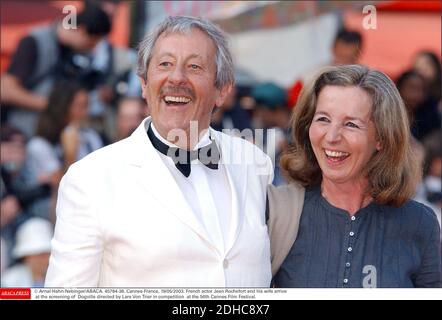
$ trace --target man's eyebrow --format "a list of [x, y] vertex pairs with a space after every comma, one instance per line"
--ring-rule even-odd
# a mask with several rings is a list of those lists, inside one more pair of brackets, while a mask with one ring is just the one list
[[188, 59], [195, 58], [203, 59], [204, 58], [200, 55], [195, 53], [196, 54], [191, 54], [188, 58]]
[[[159, 55], [158, 57], [160, 58], [168, 56], [174, 58], [175, 58], [175, 55], [173, 53], [169, 52], [164, 52], [160, 54]], [[193, 53], [195, 54], [192, 54], [187, 57], [186, 56], [186, 60], [195, 58], [202, 59], [204, 57], [199, 54]]]
[[158, 58], [161, 58], [166, 56], [175, 57], [172, 53], [168, 52], [165, 52], [160, 54], [159, 53]]

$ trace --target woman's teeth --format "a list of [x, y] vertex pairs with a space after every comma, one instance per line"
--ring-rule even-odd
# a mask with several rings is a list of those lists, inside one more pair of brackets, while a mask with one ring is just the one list
[[325, 150], [325, 154], [329, 157], [339, 158], [343, 157], [347, 157], [349, 154], [349, 153], [337, 151]]

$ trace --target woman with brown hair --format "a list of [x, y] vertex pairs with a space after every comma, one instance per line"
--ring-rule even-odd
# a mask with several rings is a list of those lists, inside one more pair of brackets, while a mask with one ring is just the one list
[[48, 197], [33, 204], [30, 210], [34, 215], [53, 220], [55, 199], [55, 192], [57, 191], [60, 180], [71, 164], [103, 146], [101, 137], [93, 130], [87, 127], [88, 113], [88, 91], [78, 82], [68, 80], [56, 82], [49, 96], [48, 107], [40, 114], [37, 124], [36, 135], [30, 139], [26, 147], [27, 157], [25, 168], [27, 175], [27, 184], [32, 185], [43, 181], [51, 185], [53, 193], [52, 200]]
[[[357, 65], [326, 67], [304, 88], [292, 117], [293, 146], [281, 159], [281, 166], [292, 183], [282, 188], [269, 187], [269, 217], [283, 215], [284, 208], [295, 207], [293, 200], [305, 191], [297, 236], [281, 265], [274, 269], [274, 285], [281, 287], [441, 287], [441, 273], [440, 228], [433, 211], [426, 206], [411, 200], [420, 178], [420, 171], [410, 147], [410, 132], [406, 109], [392, 81], [385, 74]], [[270, 227], [272, 240], [276, 234], [280, 237], [287, 232], [275, 224]], [[283, 223], [278, 225], [292, 225], [292, 229], [298, 230], [297, 220], [295, 224]], [[272, 244], [272, 255], [280, 249]]]

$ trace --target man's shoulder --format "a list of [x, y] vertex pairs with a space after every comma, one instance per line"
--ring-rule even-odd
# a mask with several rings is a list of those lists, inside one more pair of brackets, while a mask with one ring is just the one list
[[125, 149], [127, 149], [127, 139], [125, 139], [101, 148], [89, 154], [80, 160], [71, 165], [69, 169], [71, 171], [84, 171], [86, 170], [94, 172], [106, 170], [106, 169], [119, 163], [124, 159]]

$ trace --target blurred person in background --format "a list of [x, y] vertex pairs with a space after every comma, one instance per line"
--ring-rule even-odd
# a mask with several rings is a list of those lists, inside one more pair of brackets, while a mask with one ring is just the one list
[[23, 219], [23, 209], [19, 199], [19, 191], [22, 187], [22, 169], [25, 159], [25, 146], [26, 140], [24, 134], [18, 129], [6, 125], [1, 127], [1, 143], [0, 147], [1, 167], [1, 205], [0, 212], [1, 242], [2, 250], [1, 254], [2, 262], [2, 268], [8, 265], [11, 260], [11, 253], [14, 241], [15, 232], [17, 227]]
[[398, 78], [396, 82], [396, 85], [401, 95], [408, 110], [411, 123], [411, 129], [414, 137], [422, 142], [424, 139], [434, 131], [441, 131], [441, 114], [438, 108], [438, 104], [432, 99], [428, 99], [427, 93], [428, 93], [425, 79], [416, 70], [409, 70], [402, 73]]
[[25, 287], [29, 288], [36, 287], [43, 287], [46, 273], [48, 266], [51, 247], [51, 240], [53, 232], [53, 225], [48, 221], [42, 218], [32, 217], [23, 222], [17, 229], [15, 245], [13, 249], [13, 257], [17, 263], [8, 268], [1, 274], [1, 287]]
[[272, 82], [265, 82], [254, 86], [251, 90], [250, 95], [255, 100], [255, 105], [253, 113], [253, 125], [254, 129], [262, 129], [263, 134], [262, 141], [259, 140], [262, 138], [255, 135], [255, 143], [262, 146], [263, 151], [267, 153], [271, 158], [275, 160], [274, 167], [274, 176], [273, 185], [279, 185], [285, 182], [280, 172], [279, 164], [279, 155], [285, 150], [288, 145], [288, 127], [290, 116], [290, 111], [287, 107], [287, 92], [281, 87]]
[[[332, 56], [331, 65], [345, 65], [358, 64], [363, 48], [363, 39], [361, 34], [357, 31], [340, 28], [335, 37], [331, 50]], [[303, 80], [299, 78], [288, 90], [288, 103], [290, 108], [293, 108], [296, 104], [298, 98], [303, 86]]]
[[23, 133], [18, 129], [8, 126], [2, 126], [1, 131], [1, 143], [0, 147], [1, 163], [1, 226], [2, 228], [14, 220], [21, 211], [20, 201], [17, 197], [18, 187], [19, 189], [23, 165], [26, 157], [25, 148], [26, 139]]
[[413, 65], [413, 69], [417, 72], [424, 78], [428, 92], [428, 98], [432, 99], [433, 101], [438, 102], [441, 100], [441, 92], [442, 88], [441, 79], [441, 64], [440, 59], [434, 52], [428, 51], [420, 51], [416, 56]]
[[441, 223], [442, 193], [441, 190], [442, 178], [442, 147], [440, 143], [432, 148], [427, 148], [426, 158], [424, 170], [424, 177], [418, 188], [415, 196], [415, 200], [424, 203], [433, 209], [437, 215], [440, 225]]
[[101, 77], [92, 67], [92, 62], [89, 54], [100, 40], [111, 31], [111, 23], [106, 13], [95, 6], [87, 6], [77, 16], [77, 28], [65, 28], [61, 22], [57, 22], [51, 25], [37, 28], [24, 38], [20, 42], [7, 71], [1, 76], [1, 88], [2, 120], [22, 130], [29, 138], [35, 134], [38, 115], [48, 106], [48, 96], [54, 83], [61, 78], [77, 80], [93, 89]]
[[432, 209], [412, 199], [421, 174], [410, 144], [410, 131], [406, 108], [393, 82], [383, 73], [357, 65], [327, 67], [320, 71], [304, 89], [292, 118], [293, 146], [281, 159], [281, 164], [292, 184], [277, 188], [269, 185], [269, 216], [281, 214], [288, 207], [294, 207], [292, 201], [298, 193], [305, 191], [302, 212], [294, 230], [285, 230], [285, 225], [271, 231], [278, 234], [295, 233], [295, 240], [279, 269], [275, 271], [274, 284], [279, 287], [437, 287], [441, 287], [441, 255], [440, 226]]
[[1, 227], [8, 225], [11, 221], [15, 219], [22, 209], [17, 194], [20, 187], [22, 175], [22, 168], [25, 161], [26, 154], [25, 149], [26, 139], [23, 133], [18, 129], [8, 126], [2, 126], [1, 131], [1, 150], [0, 148], [1, 159]]
[[[400, 75], [396, 82], [397, 88], [402, 98], [407, 109], [412, 134], [410, 142], [416, 156], [416, 157], [422, 172], [424, 167], [425, 155], [425, 150], [420, 140], [422, 139], [423, 133], [428, 132], [429, 128], [428, 121], [434, 121], [428, 117], [426, 114], [420, 111], [424, 105], [426, 91], [425, 89], [424, 80], [418, 73], [413, 70], [408, 70]], [[421, 120], [423, 117], [427, 119], [426, 121]]]
[[[425, 81], [427, 92], [424, 104], [427, 109], [427, 117], [419, 116], [425, 119], [433, 118], [428, 132], [422, 139], [422, 143], [427, 151], [427, 159], [434, 159], [430, 161], [426, 161], [426, 168], [432, 167], [431, 162], [435, 161], [438, 162], [437, 150], [441, 148], [442, 127], [441, 123], [442, 119], [441, 78], [441, 65], [440, 58], [435, 53], [428, 51], [421, 51], [416, 56], [413, 66], [414, 70], [422, 76]], [[439, 173], [439, 180], [441, 179], [441, 175]], [[435, 122], [439, 120], [439, 125]], [[433, 125], [435, 129], [430, 129]], [[436, 175], [432, 174], [432, 176], [438, 176]]]
[[26, 172], [25, 168], [26, 156], [26, 136], [18, 129], [4, 124], [1, 128], [1, 145], [0, 149], [1, 161], [1, 233], [3, 244], [6, 248], [3, 253], [6, 257], [10, 258], [15, 236], [16, 228], [21, 222], [29, 216], [31, 206], [41, 199], [50, 195], [51, 190], [50, 186], [46, 180], [42, 178], [34, 185], [28, 185], [26, 182]]
[[147, 107], [145, 103], [142, 99], [136, 98], [127, 98], [129, 97], [120, 99], [118, 104], [117, 111], [116, 128], [115, 137], [114, 141], [118, 141], [125, 138], [129, 137], [135, 130], [137, 128], [144, 118], [148, 116], [148, 111]]
[[9, 265], [10, 261], [9, 263], [10, 260], [7, 253], [7, 247], [4, 239], [2, 238], [4, 237], [0, 237], [0, 275], [3, 274], [3, 273]]
[[[48, 100], [48, 106], [41, 114], [38, 120], [36, 135], [30, 139], [27, 145], [27, 159], [26, 163], [27, 177], [27, 183], [31, 185], [35, 184], [44, 177], [50, 181], [53, 192], [57, 190], [60, 179], [71, 164], [103, 146], [100, 136], [93, 130], [87, 127], [88, 109], [88, 91], [80, 84], [73, 81], [59, 81], [54, 86]], [[51, 197], [47, 197], [44, 201], [34, 205], [32, 209], [34, 215], [52, 219]]]
[[233, 87], [231, 91], [222, 106], [214, 110], [211, 121], [211, 127], [216, 130], [221, 131], [224, 129], [236, 129], [240, 131], [247, 129], [251, 129], [252, 127], [250, 116], [248, 112], [241, 106], [238, 97], [238, 92], [236, 87]]
[[[139, 84], [139, 80], [136, 74], [136, 51], [132, 49], [120, 47], [111, 44], [108, 37], [104, 36], [98, 43], [91, 53], [91, 67], [101, 76], [95, 87], [89, 92], [89, 112], [90, 122], [92, 126], [100, 135], [107, 146], [114, 137], [114, 131], [117, 114], [117, 107], [120, 99], [127, 97], [141, 98], [141, 90]], [[119, 7], [120, 0], [85, 0], [85, 6], [97, 6], [107, 14], [112, 21]]]
[[360, 58], [363, 46], [362, 35], [358, 31], [354, 31], [345, 29], [340, 29], [335, 38], [332, 49], [332, 65], [346, 65], [357, 64]]
[[440, 167], [441, 151], [441, 119], [440, 101], [441, 70], [440, 61], [434, 53], [426, 51], [421, 51], [416, 56], [413, 64], [413, 68], [402, 73], [396, 81], [398, 89], [408, 109], [411, 121], [411, 129], [414, 137], [419, 138], [419, 145], [423, 152], [423, 166], [424, 177], [418, 188], [415, 199], [429, 206], [435, 211], [440, 223], [441, 220], [441, 202], [440, 197], [441, 191], [441, 171]]

